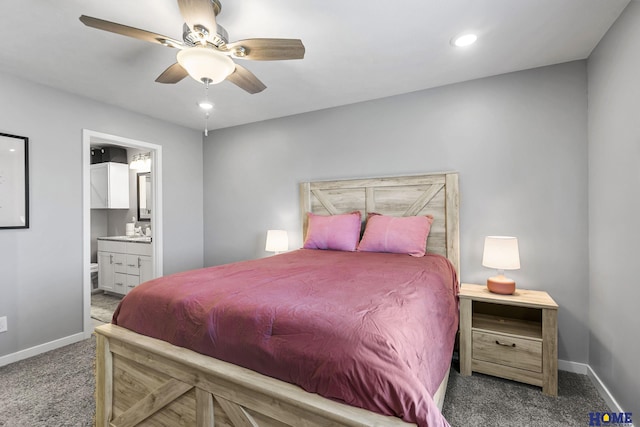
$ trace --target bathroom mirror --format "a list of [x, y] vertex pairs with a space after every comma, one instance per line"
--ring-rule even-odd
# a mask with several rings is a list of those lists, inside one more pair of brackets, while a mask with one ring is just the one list
[[138, 173], [137, 177], [138, 221], [151, 221], [151, 208], [152, 204], [151, 195], [151, 176], [149, 171], [144, 173]]

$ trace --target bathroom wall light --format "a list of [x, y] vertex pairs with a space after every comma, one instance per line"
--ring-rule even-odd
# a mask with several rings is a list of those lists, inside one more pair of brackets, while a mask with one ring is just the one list
[[132, 155], [132, 160], [129, 166], [131, 170], [146, 171], [150, 171], [151, 165], [151, 153], [141, 153]]

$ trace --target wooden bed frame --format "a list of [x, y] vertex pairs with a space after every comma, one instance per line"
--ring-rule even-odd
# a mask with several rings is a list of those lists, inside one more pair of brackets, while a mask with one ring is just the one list
[[[96, 368], [96, 423], [97, 427], [158, 426], [304, 427], [351, 426], [412, 426], [398, 418], [385, 416], [337, 402], [303, 390], [299, 387], [144, 335], [108, 323], [95, 329], [97, 347]], [[447, 255], [459, 273], [459, 210], [458, 177], [455, 172], [427, 175], [304, 183], [300, 184], [303, 226], [306, 231], [306, 212], [334, 214], [359, 210], [365, 215], [370, 212], [401, 216], [431, 214], [434, 218], [426, 251]], [[434, 398], [441, 409], [448, 378], [446, 374]]]

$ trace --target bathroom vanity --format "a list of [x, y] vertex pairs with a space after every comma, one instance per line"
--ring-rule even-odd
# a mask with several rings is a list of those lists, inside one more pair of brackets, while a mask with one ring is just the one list
[[111, 237], [98, 237], [98, 289], [123, 295], [127, 293], [137, 285], [153, 278], [151, 237], [142, 236], [115, 236]]

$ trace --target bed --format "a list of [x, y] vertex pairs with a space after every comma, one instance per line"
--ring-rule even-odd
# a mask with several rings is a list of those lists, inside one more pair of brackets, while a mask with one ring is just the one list
[[[96, 370], [96, 426], [162, 425], [231, 426], [400, 426], [415, 425], [396, 417], [382, 414], [351, 405], [304, 390], [298, 386], [232, 363], [200, 353], [153, 337], [153, 331], [141, 333], [113, 324], [96, 327], [97, 347]], [[329, 216], [358, 210], [364, 214], [374, 212], [394, 216], [432, 215], [434, 219], [431, 225], [425, 262], [445, 256], [455, 272], [459, 272], [458, 180], [455, 172], [415, 176], [301, 183], [300, 188], [301, 209], [304, 230], [307, 231], [307, 212]], [[442, 406], [448, 373], [448, 365], [438, 378], [431, 378], [430, 400], [438, 409]], [[319, 259], [307, 249], [273, 257], [277, 265]], [[351, 253], [349, 263], [371, 258], [374, 263], [383, 264], [378, 257], [392, 254], [365, 254]], [[239, 275], [240, 271], [255, 270], [250, 261], [214, 270], [235, 269], [232, 274]], [[316, 251], [327, 257], [329, 262], [337, 265], [345, 256], [333, 259], [334, 251]], [[438, 413], [430, 414], [433, 426], [447, 425]], [[123, 301], [120, 317], [114, 316], [115, 323], [125, 323], [126, 305]], [[394, 255], [405, 262], [413, 262], [408, 255]], [[130, 318], [135, 318], [136, 310], [129, 310]], [[181, 274], [166, 280], [180, 280]], [[203, 274], [203, 271], [185, 274]]]

